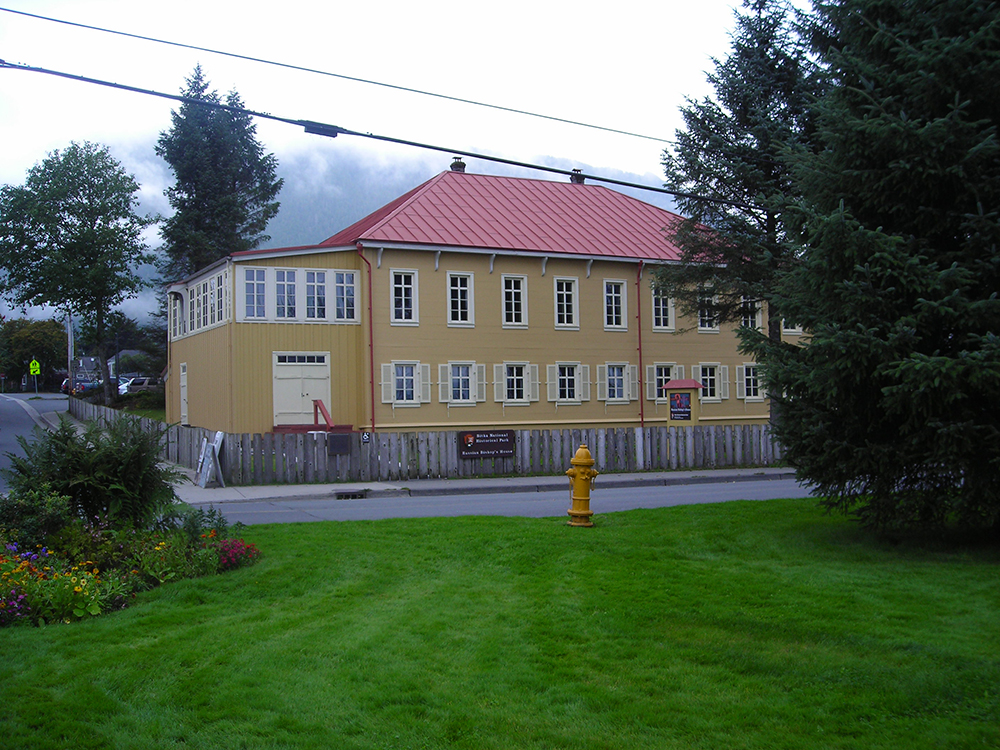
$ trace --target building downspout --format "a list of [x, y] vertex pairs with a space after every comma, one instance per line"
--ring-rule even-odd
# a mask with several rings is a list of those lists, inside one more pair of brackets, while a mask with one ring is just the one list
[[373, 297], [372, 268], [371, 263], [363, 256], [363, 246], [361, 242], [357, 242], [356, 245], [359, 257], [368, 266], [368, 310], [369, 334], [370, 378], [371, 431], [373, 435], [375, 431], [375, 396], [374, 373], [374, 353], [373, 330]]
[[636, 282], [637, 297], [636, 308], [637, 312], [638, 346], [639, 371], [638, 373], [640, 412], [640, 425], [644, 430], [644, 374], [642, 340], [642, 327], [641, 308], [642, 306], [640, 288], [640, 284], [643, 266], [643, 261], [639, 260]]

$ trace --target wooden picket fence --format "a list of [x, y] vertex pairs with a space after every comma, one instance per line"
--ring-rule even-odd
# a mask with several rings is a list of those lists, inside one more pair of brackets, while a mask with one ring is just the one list
[[[227, 484], [238, 485], [320, 483], [370, 481], [396, 481], [424, 478], [562, 474], [581, 443], [588, 445], [596, 462], [595, 468], [602, 473], [771, 465], [781, 461], [783, 452], [765, 424], [708, 426], [542, 430], [516, 430], [513, 457], [460, 459], [458, 431], [372, 433], [366, 444], [358, 432], [346, 436], [348, 452], [330, 456], [327, 443], [333, 437], [323, 432], [291, 434], [225, 434], [221, 453], [222, 471]], [[196, 469], [203, 441], [214, 439], [214, 431], [176, 425], [164, 428], [163, 423], [131, 415], [147, 428], [164, 430], [163, 459]], [[70, 398], [70, 412], [82, 421], [104, 421], [122, 416], [122, 412]]]

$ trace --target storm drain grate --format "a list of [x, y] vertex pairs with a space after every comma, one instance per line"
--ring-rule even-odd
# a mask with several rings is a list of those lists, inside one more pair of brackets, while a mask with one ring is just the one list
[[363, 491], [341, 492], [336, 493], [336, 500], [342, 500], [365, 499], [367, 495], [366, 491], [362, 490]]

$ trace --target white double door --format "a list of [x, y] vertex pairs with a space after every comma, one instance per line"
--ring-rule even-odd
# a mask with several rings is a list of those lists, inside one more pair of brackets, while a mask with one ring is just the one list
[[330, 359], [330, 352], [275, 352], [273, 356], [273, 391], [274, 425], [303, 424], [312, 424], [314, 420], [314, 400], [321, 400], [327, 409], [330, 409], [331, 380]]

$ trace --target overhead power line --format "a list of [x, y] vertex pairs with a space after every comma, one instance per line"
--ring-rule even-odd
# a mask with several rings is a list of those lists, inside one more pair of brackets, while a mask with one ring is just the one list
[[209, 53], [232, 58], [361, 83], [486, 108], [632, 137], [663, 143], [673, 143], [666, 139], [544, 114], [498, 105], [377, 81], [235, 53], [126, 32], [0, 7], [1, 11], [50, 22], [150, 42]]
[[736, 201], [696, 195], [582, 172], [517, 161], [456, 148], [433, 145], [393, 137], [355, 131], [330, 124], [278, 116], [272, 114], [174, 94], [170, 94], [48, 69], [13, 63], [0, 59], [0, 69], [5, 69], [39, 73], [145, 95], [252, 116], [301, 127], [308, 133], [334, 138], [340, 135], [353, 136], [452, 154], [524, 168], [573, 177], [574, 176], [599, 182], [670, 195], [674, 197], [687, 198], [728, 205], [736, 208], [749, 209], [754, 207]]

